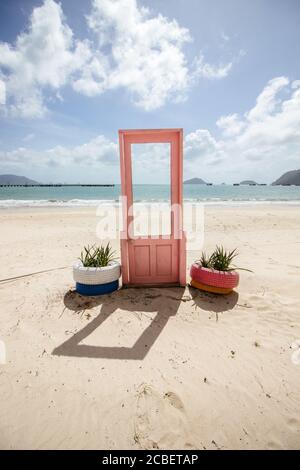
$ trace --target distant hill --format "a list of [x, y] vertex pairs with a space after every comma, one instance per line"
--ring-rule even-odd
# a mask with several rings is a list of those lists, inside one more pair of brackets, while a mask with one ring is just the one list
[[196, 178], [189, 179], [184, 181], [184, 184], [208, 184], [205, 181], [200, 178], [194, 177]]
[[240, 185], [256, 185], [257, 183], [255, 181], [251, 180], [245, 180], [241, 182], [240, 181]]
[[11, 175], [7, 174], [5, 175], [0, 175], [0, 185], [18, 185], [35, 184], [39, 184], [39, 183], [24, 176]]
[[273, 181], [272, 185], [295, 185], [300, 186], [300, 169], [296, 170], [295, 170], [284, 173], [283, 175], [274, 182]]

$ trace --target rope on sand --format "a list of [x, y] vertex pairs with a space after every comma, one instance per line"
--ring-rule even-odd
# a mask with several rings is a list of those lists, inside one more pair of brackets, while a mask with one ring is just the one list
[[65, 266], [63, 267], [53, 268], [46, 270], [44, 270], [27, 274], [22, 275], [9, 278], [3, 279], [0, 280], [0, 283], [5, 282], [11, 281], [19, 279], [26, 277], [32, 276], [38, 274], [44, 273], [57, 270], [61, 270], [64, 269], [69, 268], [69, 266]]

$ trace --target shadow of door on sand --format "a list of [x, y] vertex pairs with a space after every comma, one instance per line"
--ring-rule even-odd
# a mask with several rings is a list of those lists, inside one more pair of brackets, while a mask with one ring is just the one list
[[[126, 360], [143, 360], [151, 348], [166, 325], [170, 317], [176, 315], [185, 289], [179, 287], [171, 288], [154, 288], [122, 289], [112, 294], [101, 297], [83, 297], [74, 291], [70, 291], [65, 294], [64, 300], [65, 308], [78, 312], [93, 308], [100, 306], [100, 311], [99, 315], [83, 328], [62, 344], [53, 350], [52, 354], [58, 356], [117, 359]], [[126, 347], [116, 346], [114, 347], [79, 344], [105, 322], [120, 306], [124, 311], [139, 312], [151, 312], [155, 314], [151, 322], [136, 341], [132, 347]], [[163, 299], [168, 299], [168, 302], [163, 302]]]

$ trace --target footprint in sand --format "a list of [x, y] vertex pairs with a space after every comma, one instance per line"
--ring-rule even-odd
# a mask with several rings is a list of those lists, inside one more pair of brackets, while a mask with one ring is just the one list
[[4, 341], [0, 340], [0, 364], [6, 364], [6, 345]]
[[293, 350], [293, 352], [291, 356], [291, 360], [293, 364], [298, 365], [300, 364], [300, 339], [299, 339], [292, 343], [291, 347]]
[[139, 388], [137, 396], [136, 411], [134, 421], [134, 441], [143, 449], [172, 449], [174, 448], [187, 449], [195, 448], [192, 442], [192, 437], [188, 425], [187, 417], [183, 402], [175, 392], [169, 391], [164, 394], [162, 394], [149, 385], [143, 383]]
[[294, 433], [298, 433], [300, 430], [300, 420], [298, 418], [292, 417], [287, 420], [287, 422], [288, 428]]
[[183, 404], [179, 396], [177, 395], [173, 392], [167, 392], [164, 396], [164, 398], [168, 400], [171, 405], [179, 410], [183, 410], [184, 408]]

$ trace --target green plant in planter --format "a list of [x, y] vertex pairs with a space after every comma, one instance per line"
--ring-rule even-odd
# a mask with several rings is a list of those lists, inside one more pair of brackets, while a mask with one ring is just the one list
[[202, 267], [210, 268], [211, 266], [211, 257], [212, 256], [208, 257], [205, 252], [202, 252], [199, 262], [199, 265], [200, 263]]
[[94, 246], [96, 245], [90, 246], [84, 247], [84, 248], [79, 259], [82, 263], [84, 267], [103, 267], [108, 266], [108, 264], [116, 259], [114, 255], [116, 253], [112, 249], [109, 242], [106, 246], [100, 245], [102, 246]]
[[228, 271], [243, 270], [247, 271], [252, 272], [251, 270], [234, 266], [232, 263], [233, 259], [238, 255], [237, 248], [231, 251], [225, 250], [223, 246], [216, 246], [215, 251], [208, 257], [203, 251], [199, 260], [199, 264], [203, 267], [214, 269], [220, 271]]
[[226, 250], [222, 247], [216, 246], [215, 250], [212, 254], [210, 258], [211, 267], [216, 270], [223, 271], [230, 271], [235, 269], [232, 265], [232, 261], [238, 254], [236, 249], [229, 251]]

